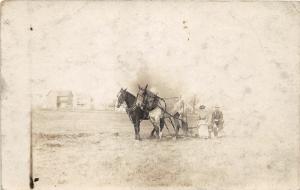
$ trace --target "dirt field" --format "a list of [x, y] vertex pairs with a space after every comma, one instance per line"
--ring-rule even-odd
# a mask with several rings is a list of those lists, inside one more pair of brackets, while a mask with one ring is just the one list
[[[34, 177], [39, 177], [40, 181], [35, 184], [37, 189], [53, 188], [88, 189], [96, 186], [104, 188], [118, 187], [119, 189], [144, 188], [159, 188], [179, 186], [186, 189], [261, 189], [265, 187], [269, 189], [294, 189], [297, 185], [297, 152], [294, 147], [280, 139], [276, 140], [264, 139], [260, 137], [232, 135], [232, 127], [228, 126], [226, 133], [223, 137], [210, 140], [196, 137], [173, 139], [167, 135], [160, 141], [148, 138], [152, 128], [148, 121], [142, 122], [141, 131], [142, 141], [135, 141], [133, 128], [126, 114], [111, 112], [65, 112], [35, 111], [33, 115], [33, 138], [34, 142], [33, 155]], [[164, 129], [164, 134], [168, 134], [168, 130]]]

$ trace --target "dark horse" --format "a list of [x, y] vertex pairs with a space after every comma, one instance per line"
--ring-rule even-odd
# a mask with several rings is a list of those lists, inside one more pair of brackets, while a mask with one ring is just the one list
[[[118, 97], [117, 107], [119, 108], [125, 101], [126, 107], [126, 111], [130, 119], [134, 126], [135, 135], [135, 139], [138, 140], [142, 139], [140, 137], [139, 131], [140, 133], [140, 122], [143, 120], [151, 120], [150, 116], [149, 118], [149, 113], [142, 110], [140, 106], [136, 105], [137, 98], [134, 95], [127, 91], [127, 89], [122, 89], [121, 87], [121, 89], [117, 97]], [[155, 125], [152, 121], [150, 122], [154, 125], [154, 129], [152, 131], [150, 136], [153, 137], [155, 131], [157, 135], [157, 137], [160, 137], [160, 132], [163, 128], [165, 123], [163, 118], [159, 120], [159, 126]]]

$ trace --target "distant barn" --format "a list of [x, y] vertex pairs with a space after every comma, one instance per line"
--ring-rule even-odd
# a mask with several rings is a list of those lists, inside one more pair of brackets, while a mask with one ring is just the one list
[[73, 107], [73, 95], [72, 91], [57, 91], [51, 90], [47, 95], [47, 108], [52, 109], [60, 109], [71, 110]]

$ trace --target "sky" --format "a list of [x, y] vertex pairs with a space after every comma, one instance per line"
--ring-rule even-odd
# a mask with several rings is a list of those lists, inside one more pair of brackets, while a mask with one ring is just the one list
[[199, 96], [202, 103], [211, 105], [218, 104], [226, 108], [232, 106], [237, 111], [241, 108], [254, 107], [258, 109], [270, 108], [275, 103], [286, 102], [295, 97], [298, 72], [298, 66], [295, 60], [299, 60], [299, 55], [295, 52], [299, 51], [299, 22], [295, 19], [298, 15], [292, 3], [237, 3], [171, 2], [156, 1], [152, 2], [108, 2], [83, 1], [41, 2], [28, 2], [29, 24], [32, 29], [29, 43], [31, 60], [32, 94], [47, 94], [49, 90], [70, 90], [74, 92], [90, 94], [94, 98], [96, 103], [108, 103], [115, 99], [120, 88], [126, 88], [135, 95], [137, 91], [137, 84], [148, 84], [162, 97], [178, 96], [189, 97], [193, 95]]

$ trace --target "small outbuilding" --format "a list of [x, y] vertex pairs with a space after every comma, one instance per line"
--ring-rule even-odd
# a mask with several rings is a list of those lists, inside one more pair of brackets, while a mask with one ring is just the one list
[[56, 109], [69, 110], [73, 109], [73, 95], [72, 91], [57, 91], [51, 90], [47, 95], [47, 108], [50, 109]]
[[94, 102], [93, 98], [90, 97], [90, 96], [82, 94], [79, 94], [75, 96], [74, 101], [74, 109], [85, 110], [93, 110], [94, 108]]

